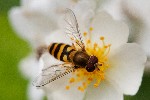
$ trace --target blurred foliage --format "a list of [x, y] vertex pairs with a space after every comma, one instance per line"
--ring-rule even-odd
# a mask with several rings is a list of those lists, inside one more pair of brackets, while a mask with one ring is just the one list
[[4, 13], [8, 13], [7, 12], [10, 8], [14, 6], [18, 6], [19, 5], [19, 1], [21, 0], [0, 0], [0, 14]]
[[25, 57], [29, 52], [30, 49], [27, 43], [19, 38], [12, 30], [7, 17], [7, 13], [11, 6], [15, 6], [19, 4], [19, 0], [0, 0], [0, 100], [27, 100], [26, 92], [27, 86], [27, 80], [24, 80], [21, 75], [20, 71], [18, 69], [18, 64], [21, 58]]
[[[26, 42], [22, 40], [13, 32], [9, 23], [7, 15], [8, 11], [12, 6], [16, 6], [19, 5], [19, 0], [0, 0], [0, 100], [27, 100], [26, 94], [27, 88], [27, 80], [24, 80], [21, 75], [21, 74], [18, 69], [18, 64], [21, 58], [25, 57], [28, 54], [30, 50], [29, 46]], [[125, 96], [125, 100], [150, 100], [150, 76], [149, 74], [145, 74], [143, 80], [142, 85], [140, 88], [138, 93], [134, 96]]]
[[12, 31], [9, 25], [8, 20], [6, 15], [0, 15], [0, 55], [1, 53], [0, 62], [0, 100], [13, 100], [11, 99], [18, 100], [26, 100], [26, 89], [27, 81], [24, 80], [21, 76], [17, 66], [18, 66], [18, 63], [22, 57], [23, 58], [27, 54], [29, 50], [29, 46], [22, 40], [17, 37]]

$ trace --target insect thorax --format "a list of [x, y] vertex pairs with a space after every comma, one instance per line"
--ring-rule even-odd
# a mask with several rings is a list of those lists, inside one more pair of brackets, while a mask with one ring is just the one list
[[86, 66], [90, 56], [85, 52], [81, 51], [77, 51], [74, 55], [73, 60], [74, 64], [77, 65], [82, 66], [80, 67], [85, 67]]

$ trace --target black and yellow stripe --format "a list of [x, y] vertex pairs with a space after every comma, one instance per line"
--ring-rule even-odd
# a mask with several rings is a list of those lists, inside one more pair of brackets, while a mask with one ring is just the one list
[[52, 43], [49, 48], [49, 53], [55, 57], [56, 59], [66, 62], [70, 62], [70, 60], [69, 56], [72, 51], [76, 51], [73, 49], [74, 48], [69, 45], [61, 43]]

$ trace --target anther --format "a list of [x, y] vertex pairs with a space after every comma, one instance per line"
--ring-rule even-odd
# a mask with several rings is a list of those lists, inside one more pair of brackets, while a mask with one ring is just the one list
[[110, 47], [111, 45], [112, 44], [107, 45]]
[[94, 84], [94, 86], [95, 88], [99, 86], [98, 84]]
[[93, 27], [90, 27], [89, 30], [92, 31], [93, 31]]
[[69, 38], [72, 40], [74, 40], [74, 38]]
[[84, 91], [84, 87], [83, 89], [80, 85], [78, 88], [79, 91], [83, 92]]
[[103, 35], [101, 38], [100, 36], [100, 40], [104, 40], [104, 39]]
[[104, 46], [104, 48], [107, 48], [109, 46]]
[[66, 90], [69, 90], [70, 88], [70, 86], [66, 86]]
[[88, 45], [90, 43], [92, 42], [89, 40], [87, 40]]
[[101, 77], [101, 80], [104, 80], [105, 78], [103, 74]]
[[73, 78], [71, 78], [69, 82], [71, 83], [75, 82], [75, 79]]
[[94, 79], [92, 78], [88, 78], [89, 81], [92, 81]]
[[79, 72], [78, 74], [76, 74], [77, 77], [81, 77], [80, 76]]
[[94, 43], [94, 47], [97, 47], [97, 43]]
[[86, 36], [87, 36], [87, 32], [84, 32], [83, 35]]
[[81, 87], [79, 85], [78, 90], [81, 90]]
[[82, 84], [85, 88], [86, 84], [84, 81]]

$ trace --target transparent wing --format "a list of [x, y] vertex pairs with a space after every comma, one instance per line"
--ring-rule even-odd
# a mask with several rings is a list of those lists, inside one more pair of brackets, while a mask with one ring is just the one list
[[74, 46], [75, 46], [75, 49], [79, 49], [78, 48], [82, 50], [86, 49], [85, 48], [83, 41], [82, 36], [79, 29], [78, 23], [76, 17], [74, 13], [71, 9], [66, 9], [65, 20], [66, 24], [65, 29], [67, 31], [65, 31], [67, 35], [71, 38], [72, 41]]
[[37, 87], [41, 87], [46, 85], [64, 76], [74, 71], [74, 67], [73, 64], [59, 64], [57, 65], [53, 65], [42, 70], [42, 73], [39, 75], [37, 77], [33, 82], [33, 85]]

